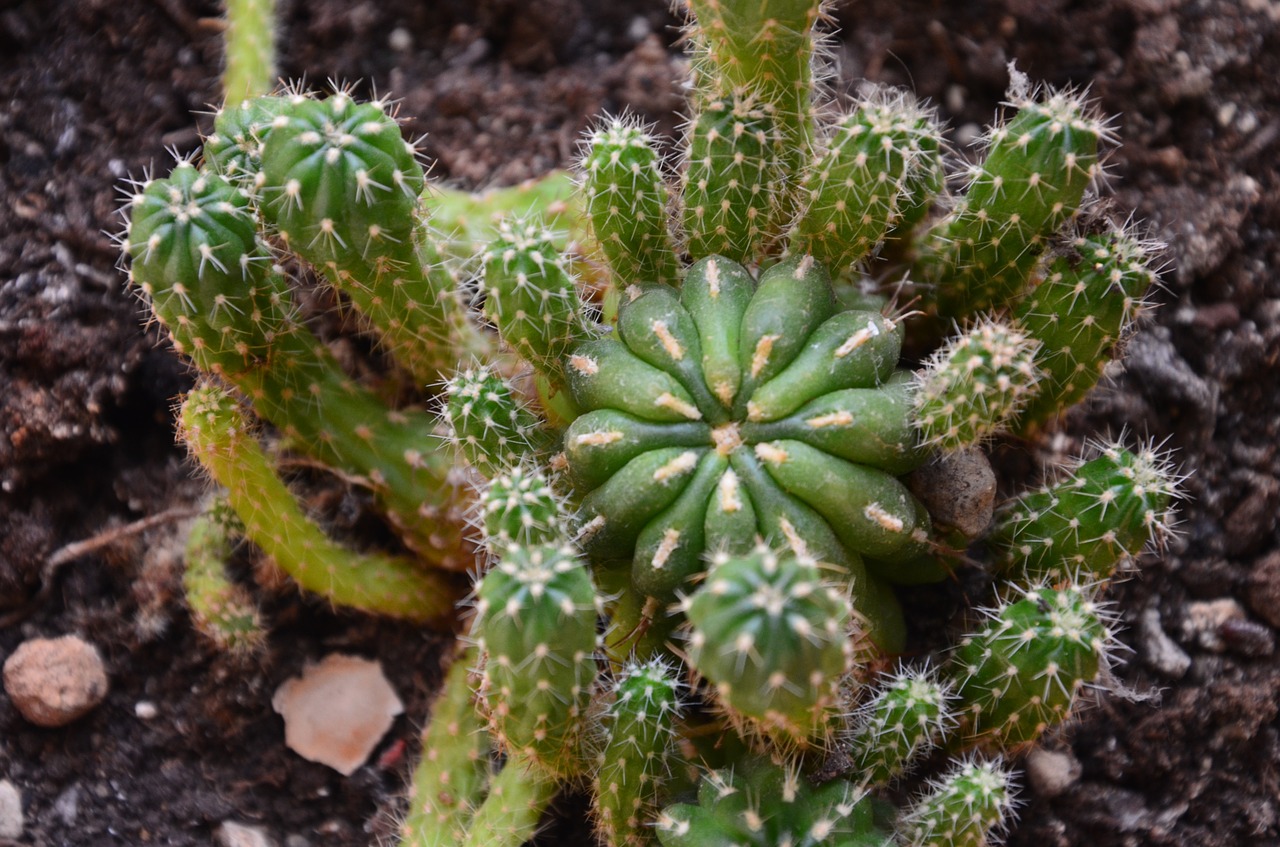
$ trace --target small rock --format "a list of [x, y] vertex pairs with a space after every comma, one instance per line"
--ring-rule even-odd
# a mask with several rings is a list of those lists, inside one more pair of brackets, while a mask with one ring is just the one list
[[1192, 602], [1187, 604], [1183, 624], [1183, 631], [1187, 637], [1195, 640], [1203, 649], [1219, 653], [1224, 652], [1229, 646], [1222, 634], [1223, 628], [1230, 622], [1247, 620], [1247, 615], [1243, 607], [1234, 598], [1222, 598], [1217, 600]]
[[1255, 563], [1249, 579], [1247, 601], [1251, 610], [1274, 628], [1280, 629], [1280, 551], [1271, 553]]
[[307, 760], [324, 764], [348, 776], [361, 766], [391, 726], [395, 717], [403, 712], [403, 705], [383, 673], [379, 662], [352, 656], [332, 654], [319, 663], [307, 666], [301, 677], [290, 678], [278, 688], [273, 697], [272, 706], [285, 719], [286, 745]]
[[0, 780], [0, 838], [11, 839], [15, 840], [21, 837], [24, 829], [24, 819], [22, 805], [22, 799], [20, 791], [9, 780]]
[[155, 703], [148, 701], [138, 701], [135, 705], [135, 715], [138, 719], [146, 721], [154, 719], [158, 714], [158, 709]]
[[936, 523], [956, 529], [969, 538], [977, 537], [991, 524], [996, 490], [996, 479], [990, 463], [980, 449], [969, 448], [940, 454], [908, 476], [908, 487], [923, 502]]
[[1153, 606], [1144, 610], [1140, 618], [1138, 628], [1141, 651], [1148, 664], [1163, 675], [1171, 679], [1181, 679], [1192, 665], [1192, 658], [1164, 631], [1159, 610]]
[[1082, 772], [1082, 764], [1068, 752], [1058, 752], [1040, 748], [1033, 748], [1026, 758], [1026, 769], [1029, 781], [1040, 796], [1050, 798], [1060, 795], [1080, 779]]
[[262, 828], [228, 821], [224, 821], [215, 831], [214, 836], [215, 844], [219, 847], [274, 847], [274, 843]]
[[46, 727], [61, 727], [89, 713], [105, 699], [109, 685], [102, 659], [94, 646], [76, 636], [64, 636], [55, 639], [40, 638], [29, 640], [20, 645], [5, 662], [3, 673], [5, 689], [17, 709], [29, 722]]
[[72, 826], [77, 818], [80, 790], [79, 783], [70, 786], [57, 796], [53, 804], [53, 811], [55, 815], [65, 826]]

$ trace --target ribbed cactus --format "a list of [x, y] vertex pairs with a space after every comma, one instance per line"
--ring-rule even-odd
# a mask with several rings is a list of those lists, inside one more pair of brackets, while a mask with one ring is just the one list
[[[221, 110], [202, 155], [133, 191], [124, 249], [157, 318], [204, 377], [184, 403], [182, 437], [225, 494], [246, 535], [306, 588], [339, 605], [471, 628], [429, 724], [403, 833], [406, 844], [519, 847], [564, 785], [588, 791], [599, 836], [611, 846], [797, 845], [978, 847], [999, 835], [1013, 805], [1013, 779], [1003, 763], [966, 758], [902, 812], [890, 800], [918, 792], [917, 759], [936, 772], [962, 748], [1023, 748], [1069, 716], [1078, 690], [1097, 681], [1110, 662], [1111, 624], [1096, 595], [1116, 571], [1170, 531], [1176, 478], [1157, 450], [1107, 445], [1056, 484], [1015, 497], [984, 532], [982, 516], [958, 532], [921, 474], [1008, 435], [1033, 439], [1093, 386], [1136, 317], [1154, 278], [1152, 248], [1087, 206], [1107, 128], [1078, 94], [1048, 89], [1032, 95], [1017, 72], [1009, 97], [1016, 111], [995, 126], [959, 197], [944, 197], [947, 144], [931, 113], [904, 92], [870, 90], [848, 105], [822, 103], [818, 0], [691, 0], [692, 98], [687, 136], [671, 155], [632, 118], [602, 120], [585, 141], [576, 195], [566, 174], [478, 196], [432, 186], [385, 101], [359, 103], [345, 90], [323, 98], [293, 88]], [[896, 587], [943, 580], [977, 565], [1006, 580], [981, 626], [956, 645], [874, 678], [909, 646]], [[288, 490], [276, 459], [296, 450], [370, 493], [405, 554], [355, 553], [333, 543]], [[192, 535], [187, 578], [193, 614], [210, 630], [256, 638], [253, 607], [222, 579], [231, 525], [202, 520]], [[292, 296], [314, 271], [376, 344], [377, 367], [360, 368], [334, 355]], [[453, 616], [459, 577], [447, 570], [475, 573], [474, 616]], [[922, 631], [910, 647], [942, 640]]]
[[259, 611], [248, 591], [229, 578], [227, 568], [237, 544], [244, 535], [245, 528], [223, 496], [218, 496], [211, 501], [196, 519], [188, 535], [184, 553], [186, 565], [183, 574], [183, 586], [193, 623], [199, 632], [232, 654], [250, 655], [265, 645], [266, 633]]

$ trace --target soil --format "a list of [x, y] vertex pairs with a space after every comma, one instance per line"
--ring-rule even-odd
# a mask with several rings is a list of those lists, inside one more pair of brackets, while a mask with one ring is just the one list
[[[172, 437], [171, 403], [191, 381], [186, 368], [152, 329], [114, 264], [120, 182], [195, 149], [217, 94], [218, 42], [215, 4], [174, 0], [11, 1], [0, 7], [0, 373], [0, 656], [30, 637], [79, 633], [100, 647], [111, 679], [111, 694], [93, 714], [63, 729], [36, 729], [0, 696], [0, 775], [22, 791], [25, 845], [206, 844], [223, 821], [257, 824], [281, 845], [363, 844], [389, 833], [448, 638], [361, 616], [342, 615], [288, 593], [262, 594], [271, 629], [269, 649], [253, 662], [233, 662], [196, 639], [179, 595], [180, 523], [203, 491]], [[1124, 432], [1169, 444], [1186, 477], [1179, 538], [1112, 593], [1131, 653], [1095, 706], [1046, 745], [1078, 760], [1081, 776], [1065, 786], [1031, 779], [1010, 843], [1021, 845], [1280, 845], [1280, 551], [1276, 526], [1280, 500], [1280, 173], [1280, 6], [1272, 0], [1014, 0], [959, 4], [862, 0], [837, 11], [843, 33], [832, 47], [844, 89], [863, 79], [908, 86], [937, 103], [960, 141], [976, 136], [1002, 99], [1010, 60], [1037, 81], [1091, 87], [1124, 143], [1110, 157], [1114, 201], [1170, 247], [1158, 311], [1130, 347], [1127, 367], [1039, 444], [1004, 447], [1016, 463], [1072, 452], [1091, 434]], [[315, 80], [342, 79], [401, 96], [410, 133], [425, 133], [435, 177], [473, 188], [513, 182], [571, 162], [579, 132], [600, 111], [632, 110], [672, 134], [679, 123], [677, 34], [660, 0], [594, 4], [585, 0], [283, 3], [283, 74]], [[408, 707], [370, 763], [348, 779], [288, 752], [269, 695], [304, 663], [334, 650], [379, 658]], [[589, 843], [570, 798], [554, 831], [562, 843]], [[67, 545], [106, 534], [105, 542], [59, 554]]]

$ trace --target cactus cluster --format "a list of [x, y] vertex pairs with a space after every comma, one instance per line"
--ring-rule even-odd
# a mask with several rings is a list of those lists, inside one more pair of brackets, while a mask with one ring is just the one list
[[[966, 534], [933, 519], [911, 473], [999, 438], [1032, 438], [1091, 389], [1144, 306], [1155, 249], [1090, 207], [1106, 125], [1077, 93], [1012, 86], [1012, 115], [993, 126], [959, 196], [946, 195], [947, 145], [933, 113], [902, 91], [822, 101], [818, 0], [696, 0], [691, 28], [693, 95], [682, 155], [670, 157], [637, 120], [605, 117], [587, 137], [574, 199], [557, 175], [530, 190], [473, 199], [431, 187], [386, 102], [290, 90], [227, 105], [202, 155], [133, 190], [124, 242], [131, 279], [203, 378], [182, 404], [182, 438], [223, 492], [192, 536], [188, 584], [197, 623], [229, 646], [261, 641], [253, 603], [218, 571], [243, 533], [307, 590], [340, 605], [464, 628], [462, 649], [433, 713], [402, 834], [406, 845], [520, 845], [565, 785], [589, 792], [598, 836], [608, 845], [984, 845], [1007, 826], [1017, 783], [1004, 759], [1061, 725], [1114, 659], [1114, 625], [1099, 594], [1115, 574], [1170, 531], [1175, 475], [1155, 449], [1107, 442], [1057, 481], [1017, 496]], [[330, 540], [289, 491], [278, 460], [295, 450], [369, 492], [401, 542], [393, 552], [353, 552]], [[991, 574], [991, 602], [946, 651], [886, 670], [914, 639], [895, 589], [940, 581], [974, 566]], [[373, 376], [354, 377], [312, 327], [289, 275], [301, 264], [353, 313], [386, 362]], [[566, 213], [605, 284], [596, 300], [549, 221]], [[895, 809], [885, 786], [917, 799]]]

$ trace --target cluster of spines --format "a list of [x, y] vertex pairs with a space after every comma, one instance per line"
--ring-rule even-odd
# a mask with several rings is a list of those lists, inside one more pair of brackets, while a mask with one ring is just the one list
[[940, 742], [946, 732], [955, 726], [954, 696], [949, 685], [933, 666], [907, 668], [884, 679], [873, 695], [859, 710], [856, 716], [851, 748], [855, 779], [861, 784], [872, 786], [885, 784], [903, 774], [912, 764]]
[[1173, 526], [1172, 501], [1178, 496], [1178, 482], [1166, 458], [1149, 444], [1133, 452], [1115, 443], [1100, 444], [1097, 457], [1080, 465], [1061, 481], [1024, 494], [1010, 502], [999, 513], [988, 543], [996, 553], [997, 566], [1011, 577], [1025, 581], [1106, 580], [1151, 544], [1163, 542]]
[[596, 829], [611, 847], [643, 847], [652, 843], [652, 826], [659, 813], [665, 782], [670, 777], [676, 742], [676, 725], [682, 714], [682, 685], [671, 666], [660, 658], [643, 663], [629, 665], [618, 680], [604, 723], [606, 737], [597, 762], [593, 787]]
[[1008, 429], [1037, 390], [1040, 374], [1035, 361], [1041, 344], [1015, 324], [987, 318], [965, 333], [954, 338], [936, 353], [921, 374], [915, 395], [916, 421], [925, 444], [945, 450], [955, 450], [976, 445], [988, 438]]
[[1093, 598], [1092, 588], [1068, 586], [1059, 589], [1044, 587], [1021, 589], [1021, 595], [988, 610], [986, 622], [979, 631], [962, 639], [948, 665], [961, 703], [961, 731], [954, 739], [996, 740], [1008, 750], [1036, 741], [1046, 730], [1067, 720], [1081, 688], [1096, 679], [1107, 667], [1114, 651], [1110, 619]]
[[730, 718], [744, 727], [787, 748], [826, 744], [838, 706], [840, 686], [852, 664], [851, 607], [847, 596], [822, 578], [815, 563], [788, 553], [779, 555], [764, 547], [745, 555], [719, 558], [712, 566], [703, 585], [680, 604], [689, 622], [686, 650], [691, 667], [711, 685]]
[[493, 477], [478, 498], [479, 520], [483, 536], [491, 553], [499, 555], [512, 544], [526, 547], [554, 542], [567, 536], [566, 513], [562, 496], [557, 493], [544, 473], [534, 465], [512, 467]]
[[932, 115], [906, 95], [886, 93], [831, 121], [821, 151], [802, 173], [799, 189], [803, 211], [789, 233], [789, 251], [814, 256], [837, 275], [872, 252], [896, 226], [914, 225], [902, 215], [923, 213], [921, 200], [938, 167], [939, 132]]
[[963, 761], [942, 777], [931, 781], [928, 793], [918, 799], [899, 821], [897, 842], [908, 847], [988, 847], [1009, 824], [1015, 804], [1015, 787], [1012, 772], [999, 760], [983, 761], [971, 759]]
[[638, 122], [624, 118], [605, 119], [589, 136], [581, 166], [587, 213], [596, 239], [612, 271], [616, 284], [622, 287], [638, 283], [679, 284], [679, 267], [676, 252], [669, 233], [669, 193], [662, 170], [662, 162], [653, 137]]
[[1056, 231], [1076, 214], [1086, 191], [1098, 173], [1098, 147], [1107, 130], [1078, 94], [1067, 91], [1049, 91], [1037, 100], [1027, 96], [1015, 97], [1017, 112], [1008, 122], [997, 125], [991, 132], [984, 159], [972, 168], [968, 188], [955, 209], [931, 230], [915, 275], [935, 288], [939, 315], [957, 319], [1006, 303], [1023, 293], [1036, 263]]
[[494, 734], [515, 762], [536, 767], [543, 773], [562, 778], [580, 772], [582, 765], [579, 743], [583, 715], [589, 703], [596, 672], [596, 621], [599, 610], [594, 586], [584, 563], [572, 548], [554, 545], [510, 546], [481, 579], [477, 592], [474, 633], [483, 656], [481, 692]]
[[538, 419], [532, 410], [519, 400], [505, 380], [493, 369], [483, 366], [473, 366], [459, 372], [444, 385], [446, 400], [445, 413], [453, 441], [469, 464], [486, 477], [492, 477], [519, 464], [536, 451]]

